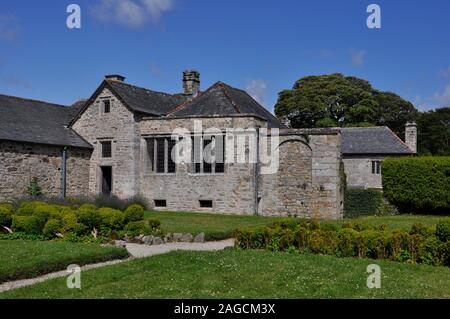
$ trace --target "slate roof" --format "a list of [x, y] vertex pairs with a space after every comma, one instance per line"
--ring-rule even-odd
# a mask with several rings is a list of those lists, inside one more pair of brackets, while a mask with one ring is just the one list
[[65, 127], [72, 118], [74, 113], [72, 108], [50, 103], [15, 97], [0, 94], [0, 140], [18, 141], [34, 143], [85, 148], [92, 148], [90, 144], [83, 139], [71, 129]]
[[388, 127], [385, 126], [381, 127], [355, 128], [341, 128], [342, 140], [342, 154], [387, 154], [391, 155], [414, 154], [404, 142], [393, 132]]
[[152, 91], [118, 81], [110, 80], [106, 80], [115, 93], [119, 95], [126, 104], [135, 111], [152, 115], [161, 116], [167, 114], [172, 109], [178, 105], [186, 101], [187, 97], [179, 94], [175, 95]]
[[226, 116], [239, 114], [254, 115], [262, 118], [268, 121], [269, 128], [286, 128], [278, 119], [262, 106], [246, 92], [242, 90], [234, 88], [222, 82], [218, 82], [196, 97], [180, 105], [168, 113], [168, 117], [199, 116]]

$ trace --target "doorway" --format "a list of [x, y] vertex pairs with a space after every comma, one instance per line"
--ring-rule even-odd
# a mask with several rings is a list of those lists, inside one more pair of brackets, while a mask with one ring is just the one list
[[112, 192], [112, 167], [110, 166], [101, 166], [101, 193], [104, 195], [110, 196]]

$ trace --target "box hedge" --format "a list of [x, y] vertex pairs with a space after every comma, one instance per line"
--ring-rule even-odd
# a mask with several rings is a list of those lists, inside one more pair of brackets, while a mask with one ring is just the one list
[[382, 165], [382, 181], [385, 197], [403, 212], [417, 212], [430, 214], [437, 213], [450, 213], [450, 157], [405, 157], [403, 158], [389, 158], [384, 161]]
[[238, 229], [235, 234], [236, 246], [242, 249], [265, 249], [273, 251], [307, 251], [319, 254], [334, 255], [340, 257], [351, 257], [381, 259], [387, 259], [402, 262], [424, 263], [434, 265], [443, 265], [450, 266], [449, 261], [450, 247], [447, 235], [447, 220], [440, 222], [441, 226], [437, 226], [435, 230], [419, 224], [414, 225], [409, 232], [401, 230], [387, 231], [385, 227], [356, 223], [343, 223], [341, 228], [335, 229], [331, 227], [323, 226], [315, 222], [309, 221], [278, 222], [268, 227], [250, 228]]
[[344, 210], [344, 218], [353, 218], [361, 216], [376, 215], [379, 211], [382, 204], [383, 198], [382, 192], [380, 190], [370, 189], [348, 189], [345, 191]]

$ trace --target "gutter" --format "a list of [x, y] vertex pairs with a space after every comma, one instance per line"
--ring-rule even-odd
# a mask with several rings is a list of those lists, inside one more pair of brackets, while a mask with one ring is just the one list
[[256, 154], [255, 173], [255, 177], [254, 175], [255, 181], [255, 192], [254, 213], [255, 215], [259, 215], [259, 186], [260, 180], [259, 182], [260, 168], [260, 150], [259, 152], [260, 146], [260, 126], [256, 127]]

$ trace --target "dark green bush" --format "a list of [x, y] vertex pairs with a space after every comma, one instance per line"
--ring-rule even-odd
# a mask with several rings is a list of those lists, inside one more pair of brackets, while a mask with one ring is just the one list
[[43, 229], [43, 235], [50, 239], [56, 237], [56, 234], [59, 233], [62, 225], [61, 221], [57, 219], [51, 219], [47, 221]]
[[12, 218], [13, 212], [14, 214], [13, 205], [11, 204], [5, 203], [1, 203], [3, 204], [0, 204], [0, 226], [4, 226], [9, 227], [11, 226]]
[[102, 226], [109, 228], [112, 230], [118, 230], [122, 229], [124, 225], [125, 215], [124, 213], [119, 210], [114, 209], [110, 208], [99, 208], [99, 213], [102, 219]]
[[450, 210], [450, 157], [405, 157], [403, 158], [390, 158], [384, 161], [382, 165], [382, 178], [384, 194], [389, 201], [394, 204], [403, 212], [417, 212], [429, 214], [438, 213], [448, 213]]
[[12, 229], [15, 231], [19, 232], [23, 232], [34, 235], [38, 235], [42, 234], [42, 230], [44, 225], [42, 225], [42, 222], [35, 216], [25, 216], [13, 215], [12, 222]]
[[77, 217], [78, 221], [79, 222], [83, 224], [91, 230], [95, 228], [97, 228], [98, 229], [101, 225], [102, 221], [102, 217], [99, 212], [96, 206], [91, 204], [84, 204], [78, 209], [77, 213]]
[[125, 227], [125, 230], [128, 236], [133, 236], [131, 237], [142, 235], [147, 235], [151, 234], [151, 229], [146, 221], [137, 221], [133, 222], [129, 222]]
[[436, 237], [443, 242], [450, 241], [450, 219], [444, 219], [446, 220], [441, 220], [437, 223], [436, 228]]
[[139, 221], [144, 219], [144, 209], [141, 205], [135, 204], [131, 205], [125, 210], [125, 222], [127, 223], [132, 222]]
[[378, 190], [370, 189], [348, 189], [345, 191], [344, 208], [344, 218], [353, 218], [361, 216], [376, 215], [379, 211], [380, 207], [382, 203], [382, 192]]
[[161, 225], [161, 221], [159, 219], [153, 218], [149, 218], [151, 219], [147, 219], [146, 221], [148, 224], [151, 230], [159, 230]]

